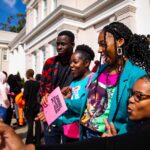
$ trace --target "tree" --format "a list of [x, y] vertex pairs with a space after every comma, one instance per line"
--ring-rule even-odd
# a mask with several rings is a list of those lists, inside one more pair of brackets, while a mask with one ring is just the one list
[[3, 30], [7, 31], [16, 32], [18, 33], [19, 32], [24, 28], [26, 21], [26, 15], [24, 14], [17, 14], [13, 16], [9, 16], [7, 19], [6, 23], [4, 23], [0, 22], [0, 29]]

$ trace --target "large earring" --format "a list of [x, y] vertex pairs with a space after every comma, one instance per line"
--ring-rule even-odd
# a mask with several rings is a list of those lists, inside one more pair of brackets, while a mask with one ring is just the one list
[[117, 50], [117, 55], [119, 56], [123, 55], [123, 52], [121, 47], [118, 47]]

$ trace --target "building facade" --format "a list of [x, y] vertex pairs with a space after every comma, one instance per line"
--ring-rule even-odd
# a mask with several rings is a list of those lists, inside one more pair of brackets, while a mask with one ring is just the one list
[[7, 31], [4, 31], [0, 30], [0, 71], [4, 71], [9, 72], [9, 49], [10, 49], [9, 47], [9, 43], [19, 34], [10, 32]]
[[[24, 78], [26, 69], [30, 68], [34, 69], [36, 73], [41, 73], [43, 64], [47, 58], [53, 56], [57, 54], [56, 49], [56, 38], [59, 32], [63, 30], [68, 30], [72, 31], [75, 35], [75, 44], [87, 44], [93, 48], [96, 54], [98, 49], [98, 45], [97, 41], [98, 35], [104, 26], [114, 21], [119, 21], [125, 23], [134, 32], [141, 34], [149, 34], [150, 20], [148, 19], [150, 15], [150, 0], [143, 0], [145, 1], [137, 0], [22, 0], [26, 5], [26, 15], [27, 13], [26, 22], [26, 26], [9, 44], [10, 49], [9, 54], [9, 61], [12, 63], [9, 63], [9, 73], [15, 74], [18, 70]], [[99, 59], [99, 55], [96, 55], [95, 59]]]

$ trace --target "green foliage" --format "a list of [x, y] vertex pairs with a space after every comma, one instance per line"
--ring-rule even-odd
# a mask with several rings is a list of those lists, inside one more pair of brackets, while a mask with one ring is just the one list
[[17, 14], [13, 16], [9, 16], [7, 19], [6, 23], [4, 23], [0, 22], [0, 30], [10, 31], [13, 32], [17, 32], [17, 33], [21, 31], [24, 27], [26, 23], [26, 15], [24, 14]]

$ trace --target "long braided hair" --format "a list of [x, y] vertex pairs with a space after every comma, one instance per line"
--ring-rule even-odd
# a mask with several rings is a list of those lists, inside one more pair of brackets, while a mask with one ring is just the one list
[[120, 22], [114, 22], [104, 27], [103, 32], [104, 30], [104, 36], [105, 50], [107, 51], [106, 37], [106, 33], [108, 32], [112, 34], [114, 36], [114, 40], [115, 46], [114, 44], [116, 56], [116, 62], [117, 62], [119, 57], [117, 54], [117, 50], [116, 41], [121, 38], [123, 38], [125, 42], [124, 43], [121, 47], [122, 47], [123, 52], [123, 56], [130, 59], [132, 62], [148, 72], [150, 71], [150, 55], [149, 44], [147, 39], [146, 36], [142, 35], [133, 34], [132, 32], [127, 26]]
[[[106, 37], [106, 33], [110, 33], [113, 35], [114, 39], [115, 58], [115, 62], [116, 68], [118, 71], [118, 78], [116, 83], [117, 87], [117, 95], [116, 100], [118, 104], [113, 120], [114, 121], [118, 111], [119, 105], [118, 100], [119, 102], [119, 96], [118, 98], [119, 92], [119, 85], [121, 73], [125, 64], [125, 59], [123, 58], [129, 58], [132, 62], [134, 64], [140, 67], [145, 70], [149, 75], [150, 71], [150, 53], [149, 46], [147, 38], [143, 35], [141, 35], [133, 34], [132, 32], [127, 26], [120, 22], [113, 22], [103, 28], [104, 36], [104, 46], [106, 54], [107, 56], [107, 46]], [[118, 39], [119, 39], [122, 38], [124, 39], [124, 44], [121, 46], [123, 55], [119, 56], [117, 53], [117, 45], [116, 43]], [[123, 63], [121, 65], [117, 62], [121, 59]]]

